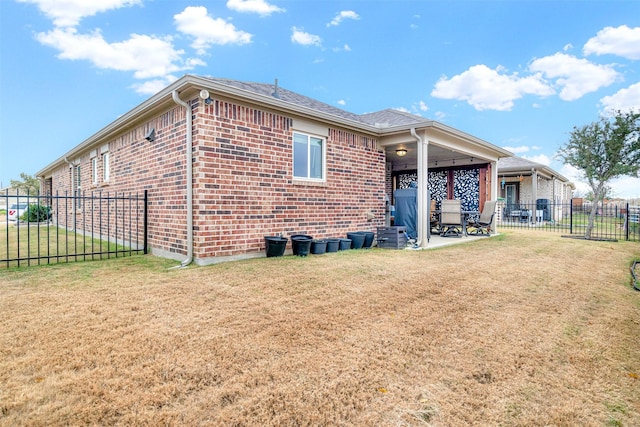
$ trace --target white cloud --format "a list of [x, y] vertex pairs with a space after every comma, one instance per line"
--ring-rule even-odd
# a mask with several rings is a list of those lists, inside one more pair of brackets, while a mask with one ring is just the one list
[[266, 16], [270, 15], [275, 12], [284, 12], [285, 9], [278, 7], [274, 5], [270, 4], [263, 0], [229, 0], [226, 5], [230, 9], [243, 13], [256, 13], [262, 16]]
[[613, 190], [614, 197], [619, 197], [627, 199], [635, 199], [640, 198], [640, 178], [637, 178], [625, 176], [612, 180], [610, 186]]
[[626, 88], [622, 89], [610, 96], [606, 96], [601, 99], [600, 102], [603, 106], [603, 111], [604, 115], [611, 115], [618, 111], [628, 111], [633, 110], [640, 113], [640, 81]]
[[327, 27], [336, 26], [340, 25], [345, 19], [359, 20], [360, 19], [359, 15], [355, 12], [350, 10], [345, 10], [347, 11], [342, 11], [337, 14], [330, 22], [326, 24]]
[[98, 13], [129, 6], [141, 4], [142, 0], [93, 0], [89, 1], [85, 0], [18, 0], [19, 2], [35, 4], [45, 16], [52, 20], [56, 27], [72, 27], [77, 26], [81, 19], [88, 16], [92, 16]]
[[574, 46], [570, 43], [568, 44], [567, 44], [563, 47], [563, 51], [567, 52], [568, 51], [572, 49], [573, 47]]
[[574, 183], [576, 187], [576, 192], [583, 195], [587, 193], [591, 190], [590, 186], [584, 181], [584, 176], [582, 172], [578, 169], [568, 164], [563, 164], [558, 171], [570, 181]]
[[513, 106], [513, 101], [529, 94], [540, 96], [548, 96], [554, 94], [554, 90], [546, 84], [538, 74], [526, 77], [521, 77], [516, 73], [509, 75], [505, 74], [502, 67], [491, 69], [485, 65], [477, 65], [471, 67], [466, 71], [449, 79], [442, 77], [436, 84], [430, 95], [438, 98], [463, 100], [478, 110], [490, 110], [509, 111]]
[[145, 95], [152, 95], [158, 92], [163, 89], [178, 78], [168, 75], [163, 78], [148, 80], [142, 83], [137, 83], [131, 86], [137, 93]]
[[236, 29], [234, 25], [220, 18], [214, 18], [208, 15], [207, 9], [202, 6], [195, 7], [189, 6], [180, 13], [175, 15], [174, 18], [178, 31], [195, 38], [191, 46], [201, 55], [213, 44], [221, 45], [232, 44], [242, 45], [243, 44], [251, 43], [252, 35], [246, 32]]
[[573, 56], [561, 53], [533, 60], [529, 67], [530, 71], [543, 73], [547, 78], [556, 79], [556, 84], [562, 88], [559, 94], [560, 98], [566, 101], [572, 101], [580, 98], [586, 94], [607, 86], [615, 82], [620, 76], [611, 65], [597, 65], [585, 59], [580, 59]]
[[317, 46], [321, 46], [322, 41], [320, 37], [303, 31], [302, 29], [298, 29], [297, 27], [293, 27], [292, 30], [291, 40], [293, 43], [300, 44], [306, 46], [313, 45]]
[[341, 99], [342, 100], [337, 101], [338, 104], [342, 106], [346, 105], [346, 101]]
[[419, 101], [419, 107], [418, 107], [420, 111], [424, 111], [425, 113], [429, 109], [427, 105], [423, 100]]
[[447, 116], [448, 115], [444, 112], [440, 111], [436, 112], [435, 111], [435, 116], [436, 120], [441, 121], [443, 121]]
[[506, 146], [502, 147], [502, 148], [515, 154], [524, 153], [529, 151], [531, 149], [527, 146], [523, 145], [519, 146]]
[[[613, 191], [614, 196], [626, 199], [640, 198], [640, 178], [628, 177], [620, 177], [613, 180], [609, 184]], [[583, 196], [593, 190], [585, 180], [584, 175], [579, 169], [564, 163], [558, 171], [576, 185], [576, 192]]]
[[332, 49], [335, 52], [339, 52], [343, 51], [346, 52], [350, 52], [351, 50], [351, 48], [346, 44], [341, 47], [336, 47]]
[[539, 155], [529, 156], [521, 156], [526, 159], [543, 165], [550, 166], [551, 162], [551, 160], [547, 155], [543, 154], [537, 154]]
[[78, 34], [74, 28], [57, 28], [46, 33], [38, 33], [35, 38], [41, 43], [59, 50], [59, 59], [86, 60], [98, 68], [122, 71], [134, 71], [134, 77], [140, 79], [160, 77], [179, 71], [192, 68], [193, 62], [179, 65], [183, 51], [174, 49], [170, 38], [159, 38], [146, 35], [132, 34], [129, 39], [121, 42], [111, 43], [106, 42], [99, 30], [89, 34]]
[[629, 59], [636, 60], [640, 59], [640, 27], [630, 28], [625, 24], [616, 28], [612, 27], [606, 27], [597, 33], [597, 35], [588, 40], [583, 49], [584, 55], [597, 54], [595, 55], [614, 54]]

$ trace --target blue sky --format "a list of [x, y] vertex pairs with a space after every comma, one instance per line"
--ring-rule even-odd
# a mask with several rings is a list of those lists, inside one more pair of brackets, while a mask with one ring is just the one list
[[[582, 194], [587, 190], [574, 171], [553, 158], [558, 147], [566, 142], [573, 127], [588, 124], [614, 109], [640, 109], [640, 0], [588, 0], [416, 1], [197, 0], [0, 0], [0, 182], [6, 186], [23, 171], [32, 175], [177, 78], [186, 73], [268, 83], [277, 78], [280, 86], [359, 114], [393, 107], [439, 121], [548, 166], [575, 181]], [[640, 197], [640, 179], [622, 179], [614, 183], [614, 193], [621, 197]]]

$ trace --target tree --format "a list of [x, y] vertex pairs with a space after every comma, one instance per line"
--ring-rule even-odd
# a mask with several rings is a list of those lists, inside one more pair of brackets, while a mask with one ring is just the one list
[[609, 119], [602, 118], [596, 122], [580, 127], [574, 127], [568, 142], [559, 149], [557, 156], [566, 163], [580, 170], [593, 191], [593, 201], [585, 234], [585, 239], [590, 239], [599, 202], [601, 202], [608, 190], [611, 180], [623, 176], [629, 176], [638, 177], [640, 173], [640, 113], [636, 113], [632, 110], [628, 112], [617, 111], [615, 115]]
[[10, 186], [20, 191], [20, 193], [32, 195], [39, 195], [40, 186], [40, 182], [38, 179], [31, 176], [25, 173], [20, 173], [21, 180], [10, 180]]

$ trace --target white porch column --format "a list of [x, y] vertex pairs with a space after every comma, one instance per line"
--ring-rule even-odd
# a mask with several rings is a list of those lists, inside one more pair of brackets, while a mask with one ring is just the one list
[[532, 214], [530, 218], [529, 218], [532, 223], [536, 222], [537, 198], [537, 190], [538, 174], [537, 170], [533, 169], [532, 170], [532, 208], [531, 206]]
[[430, 228], [430, 222], [428, 210], [430, 206], [428, 198], [428, 141], [424, 135], [417, 140], [418, 172], [417, 217], [417, 227], [418, 239], [421, 247], [425, 248], [428, 244]]
[[[497, 201], [499, 196], [499, 177], [498, 172], [497, 161], [490, 162], [491, 168], [491, 184], [490, 193], [491, 195], [490, 200], [494, 200]], [[497, 231], [497, 221], [496, 219], [497, 215], [494, 215], [491, 226], [491, 232], [495, 234]], [[495, 208], [498, 209], [498, 207]]]

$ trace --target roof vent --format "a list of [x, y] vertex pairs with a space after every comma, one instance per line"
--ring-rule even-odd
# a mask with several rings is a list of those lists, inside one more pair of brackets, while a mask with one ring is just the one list
[[278, 85], [278, 80], [276, 77], [274, 85], [274, 92], [272, 94], [273, 97], [278, 99], [280, 98], [279, 94]]

